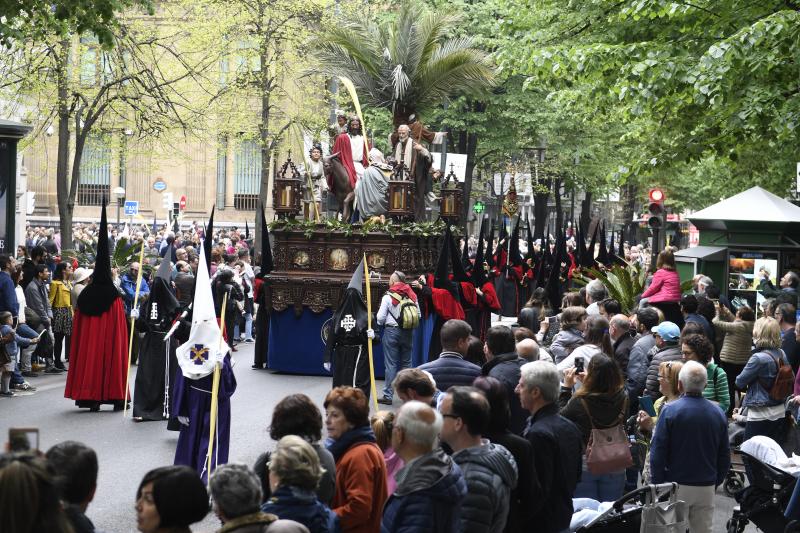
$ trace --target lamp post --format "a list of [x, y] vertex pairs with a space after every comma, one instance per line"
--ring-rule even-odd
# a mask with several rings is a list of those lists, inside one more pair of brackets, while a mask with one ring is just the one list
[[[440, 217], [450, 222], [458, 224], [460, 218], [463, 210], [463, 191], [459, 185], [457, 178], [454, 172], [454, 164], [451, 163], [451, 168], [450, 173], [446, 176], [441, 188]], [[452, 180], [452, 186], [450, 185]]]
[[125, 201], [126, 193], [125, 189], [119, 186], [114, 188], [112, 192], [113, 196], [117, 199], [117, 226], [119, 229], [120, 223], [120, 208], [124, 205]]

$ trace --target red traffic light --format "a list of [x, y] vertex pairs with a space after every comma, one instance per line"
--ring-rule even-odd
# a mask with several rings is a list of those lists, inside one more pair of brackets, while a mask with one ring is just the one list
[[664, 192], [658, 188], [654, 188], [649, 190], [649, 198], [651, 202], [655, 202], [660, 203], [664, 201], [665, 197]]

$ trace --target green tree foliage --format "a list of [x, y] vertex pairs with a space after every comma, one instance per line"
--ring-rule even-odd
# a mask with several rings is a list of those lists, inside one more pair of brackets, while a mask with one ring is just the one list
[[124, 9], [138, 6], [152, 14], [152, 0], [0, 0], [0, 44], [9, 46], [15, 41], [54, 35], [64, 36], [72, 32], [80, 34], [87, 33], [95, 35], [103, 46], [108, 47], [113, 45], [114, 31], [117, 27], [116, 15]]
[[[618, 143], [616, 179], [632, 178], [664, 186], [676, 206], [698, 207], [758, 183], [782, 195], [788, 190], [800, 152], [800, 84], [797, 72], [800, 53], [800, 4], [790, 1], [699, 0], [692, 2], [657, 0], [593, 0], [582, 2], [500, 0], [503, 38], [495, 58], [503, 68], [526, 77], [527, 87], [548, 92], [548, 98], [583, 116], [592, 116], [614, 126], [622, 134], [607, 139]], [[696, 194], [702, 190], [717, 189], [709, 199]]]

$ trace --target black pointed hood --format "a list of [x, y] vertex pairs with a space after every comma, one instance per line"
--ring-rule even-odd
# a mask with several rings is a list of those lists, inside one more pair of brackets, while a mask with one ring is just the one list
[[461, 259], [461, 263], [465, 271], [469, 272], [472, 268], [472, 264], [469, 259], [469, 234], [465, 227], [464, 238], [464, 245], [462, 250]]
[[465, 282], [470, 281], [469, 277], [466, 273], [464, 266], [459, 255], [459, 251], [457, 243], [453, 235], [448, 226], [447, 234], [449, 234], [450, 242], [450, 257], [452, 266], [453, 280], [457, 282]]
[[96, 252], [95, 265], [92, 276], [92, 282], [84, 288], [78, 299], [77, 306], [81, 313], [91, 316], [99, 316], [107, 311], [119, 296], [117, 289], [113, 282], [111, 267], [110, 251], [108, 233], [108, 225], [106, 209], [106, 198], [102, 197], [100, 225]]
[[261, 209], [261, 267], [260, 274], [265, 275], [271, 273], [274, 268], [274, 264], [273, 259], [269, 237], [269, 229], [266, 220], [264, 207], [262, 204]]
[[531, 231], [530, 220], [526, 217], [526, 231], [527, 253], [525, 259], [535, 259], [535, 248], [533, 236]]
[[433, 288], [437, 288], [444, 289], [451, 293], [456, 300], [459, 301], [459, 292], [456, 283], [450, 280], [450, 270], [449, 265], [451, 258], [451, 254], [452, 236], [448, 225], [446, 228], [443, 238], [436, 269], [434, 276]]
[[163, 331], [168, 330], [179, 309], [180, 305], [170, 286], [171, 268], [171, 263], [167, 258], [163, 258], [152, 284], [148, 298], [143, 310], [142, 317], [148, 324], [152, 328]]
[[512, 266], [515, 266], [523, 264], [523, 260], [520, 251], [519, 245], [520, 223], [520, 218], [517, 218], [517, 221], [515, 225], [510, 238], [509, 255], [508, 263]]
[[579, 266], [583, 266], [583, 259], [587, 252], [586, 244], [585, 239], [585, 235], [582, 229], [578, 226], [573, 223], [573, 227], [575, 228], [575, 239], [576, 243], [575, 254], [576, 264]]
[[214, 205], [211, 212], [204, 234], [203, 250], [210, 277], [211, 271], [210, 272], [211, 263], [211, 251], [213, 244], [214, 221], [215, 205]]
[[565, 269], [569, 269], [569, 258], [566, 252], [566, 244], [564, 234], [557, 228], [556, 240], [556, 244], [552, 258], [552, 266], [549, 273], [545, 287], [552, 310], [556, 310], [560, 308], [564, 285], [562, 279], [565, 279]]
[[249, 225], [247, 219], [245, 222], [245, 240], [246, 242], [249, 238]]
[[478, 242], [475, 259], [474, 266], [472, 273], [472, 281], [475, 286], [479, 288], [483, 286], [488, 279], [483, 264], [485, 262], [484, 255], [484, 227], [486, 222], [486, 218], [481, 221], [481, 226], [478, 238]]
[[614, 244], [615, 232], [612, 230], [611, 240], [609, 248], [609, 255], [611, 263], [615, 264], [624, 265], [626, 264], [624, 257], [624, 245], [622, 237], [622, 231], [619, 236], [620, 248], [620, 255], [616, 252]]
[[487, 243], [485, 249], [485, 262], [487, 262], [490, 268], [495, 266], [493, 254], [494, 231], [494, 227], [492, 223], [490, 225], [489, 234], [487, 238]]
[[596, 264], [594, 256], [597, 239], [599, 224], [596, 224], [590, 242], [589, 246], [584, 255], [581, 259], [581, 266], [585, 268], [594, 268]]
[[600, 241], [600, 245], [597, 258], [598, 263], [605, 266], [610, 264], [610, 259], [607, 246], [606, 239], [605, 223], [604, 222], [599, 232]]
[[550, 248], [550, 238], [549, 227], [548, 225], [542, 244], [542, 252], [539, 266], [536, 275], [536, 287], [544, 287], [546, 286], [552, 264], [553, 257]]
[[[362, 295], [362, 291], [364, 275], [364, 262], [363, 257], [344, 292], [341, 302], [333, 315], [331, 334], [335, 337], [337, 342], [344, 344], [360, 344], [364, 341], [364, 337], [367, 327], [367, 308]], [[330, 336], [328, 341], [329, 345], [332, 340]]]

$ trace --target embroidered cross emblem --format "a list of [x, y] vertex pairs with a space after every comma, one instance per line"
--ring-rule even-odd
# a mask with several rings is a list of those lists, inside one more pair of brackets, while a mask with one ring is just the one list
[[348, 333], [356, 327], [356, 322], [352, 315], [347, 314], [340, 322], [341, 327]]
[[158, 320], [159, 316], [158, 315], [158, 309], [157, 302], [153, 302], [151, 303], [150, 312], [150, 320]]
[[195, 365], [201, 366], [207, 359], [208, 354], [209, 350], [201, 344], [195, 344], [190, 350], [191, 358]]

